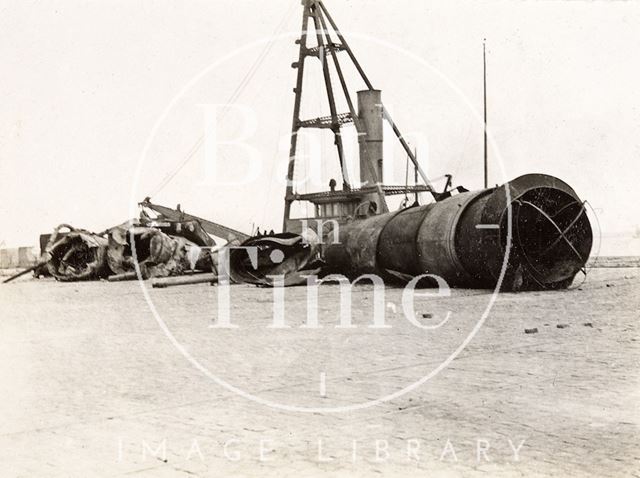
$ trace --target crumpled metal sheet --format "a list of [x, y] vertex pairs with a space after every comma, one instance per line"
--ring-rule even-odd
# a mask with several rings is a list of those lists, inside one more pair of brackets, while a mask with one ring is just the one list
[[213, 262], [209, 247], [201, 247], [185, 238], [177, 236], [173, 237], [156, 228], [150, 227], [121, 225], [109, 230], [108, 235], [107, 264], [113, 273], [118, 274], [135, 271], [136, 261], [139, 266], [141, 274], [144, 278], [175, 276], [191, 270], [212, 270]]
[[[317, 235], [312, 230], [305, 230], [302, 235], [290, 233], [283, 233], [266, 236], [255, 236], [242, 243], [240, 247], [251, 248], [256, 251], [257, 263], [253, 263], [247, 249], [231, 249], [230, 254], [230, 274], [232, 281], [240, 283], [249, 283], [264, 286], [282, 285], [287, 286], [300, 285], [306, 283], [306, 276], [318, 274], [321, 268], [320, 255], [320, 241]], [[273, 276], [284, 276], [281, 283], [275, 285]]]
[[215, 241], [196, 220], [178, 221], [157, 221], [143, 217], [127, 221], [98, 234], [81, 229], [76, 229], [67, 224], [61, 224], [52, 233], [43, 249], [39, 267], [59, 280], [67, 281], [103, 279], [113, 275], [121, 275], [136, 271], [136, 261], [144, 278], [173, 276], [196, 270], [216, 273], [216, 254]]
[[[49, 257], [46, 266], [48, 271], [52, 276], [61, 281], [68, 281], [91, 280], [106, 277], [109, 272], [106, 260], [107, 240], [100, 236], [85, 230], [75, 229], [68, 225], [62, 224], [55, 229], [46, 248], [46, 253]], [[58, 239], [59, 233], [64, 227], [70, 230], [65, 236]]]

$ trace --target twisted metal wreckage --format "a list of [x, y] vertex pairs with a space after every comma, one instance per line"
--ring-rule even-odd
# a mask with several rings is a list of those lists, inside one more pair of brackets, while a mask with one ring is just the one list
[[[243, 233], [181, 212], [179, 208], [175, 210], [155, 205], [146, 200], [141, 205], [140, 218], [128, 221], [97, 234], [83, 229], [77, 229], [67, 224], [61, 224], [51, 234], [41, 237], [42, 257], [34, 272], [36, 276], [49, 275], [61, 281], [74, 281], [103, 279], [116, 280], [157, 278], [180, 275], [190, 272], [216, 272], [217, 254], [216, 242], [211, 234], [216, 234], [226, 240], [228, 244], [237, 244], [248, 237]], [[151, 218], [147, 211], [159, 213], [157, 217]]]
[[[105, 278], [119, 279], [136, 277], [136, 261], [142, 278], [161, 277], [181, 274], [187, 271], [210, 270], [212, 266], [211, 240], [194, 242], [181, 235], [167, 233], [167, 227], [155, 227], [136, 221], [130, 221], [98, 234], [64, 225], [54, 231], [44, 253], [46, 272], [60, 281], [90, 280]], [[196, 222], [170, 224], [193, 228], [199, 227]], [[68, 232], [60, 234], [61, 228], [67, 228]], [[42, 268], [35, 273], [43, 273]]]
[[[97, 234], [65, 225], [59, 226], [49, 238], [37, 276], [45, 271], [60, 281], [105, 279], [116, 280], [137, 278], [136, 261], [142, 278], [158, 278], [206, 271], [217, 276], [219, 252], [229, 248], [230, 276], [234, 282], [270, 286], [286, 286], [304, 284], [309, 276], [340, 274], [352, 279], [364, 274], [377, 274], [387, 282], [406, 282], [422, 274], [438, 275], [453, 287], [493, 288], [502, 276], [502, 290], [551, 289], [566, 288], [584, 267], [592, 245], [591, 231], [584, 204], [570, 187], [556, 178], [543, 175], [525, 175], [500, 187], [460, 193], [423, 206], [414, 206], [387, 213], [324, 223], [339, 228], [321, 230], [319, 234], [309, 228], [298, 234], [289, 232], [251, 237], [227, 228], [223, 234], [227, 243], [220, 248], [199, 220], [186, 218], [180, 212], [171, 218], [164, 216], [152, 220], [143, 215], [139, 220], [127, 222]], [[146, 206], [157, 207], [147, 201]]]
[[[233, 281], [266, 286], [283, 286], [305, 284], [308, 276], [340, 274], [353, 279], [365, 274], [376, 274], [387, 282], [406, 282], [426, 274], [444, 279], [451, 287], [495, 288], [499, 281], [502, 290], [565, 289], [584, 268], [592, 247], [592, 232], [584, 203], [570, 186], [555, 177], [542, 174], [527, 174], [497, 187], [487, 188], [486, 73], [485, 77], [484, 188], [473, 192], [461, 186], [452, 189], [450, 174], [443, 191], [436, 191], [383, 103], [380, 91], [375, 89], [321, 0], [303, 0], [302, 34], [299, 40], [299, 60], [291, 65], [297, 70], [291, 140], [284, 208], [283, 233], [251, 236], [209, 221], [145, 201], [140, 220], [131, 221], [98, 234], [72, 228], [63, 236], [58, 228], [47, 243], [43, 258], [49, 273], [59, 280], [84, 280], [108, 277], [115, 279], [136, 277], [136, 258], [142, 277], [163, 277], [204, 270], [216, 276], [217, 255], [233, 244], [243, 247], [229, 249], [229, 275]], [[316, 128], [333, 133], [342, 175], [342, 189], [338, 191], [332, 179], [329, 191], [302, 194], [293, 191], [298, 132], [303, 128]], [[321, 60], [330, 115], [312, 119], [300, 119], [300, 111], [305, 61], [310, 58]], [[415, 185], [384, 185], [383, 181], [383, 121], [387, 121], [414, 168]], [[360, 186], [352, 185], [346, 173], [341, 128], [353, 124], [359, 140]], [[347, 54], [367, 89], [357, 92], [357, 112], [337, 56], [341, 51]], [[386, 197], [399, 194], [416, 196], [412, 205], [390, 213]], [[307, 201], [314, 205], [315, 216], [306, 218], [291, 218], [291, 207], [295, 201]], [[337, 74], [349, 112], [338, 114], [331, 73]], [[434, 201], [420, 206], [418, 194], [430, 194]], [[223, 238], [226, 244], [218, 248], [212, 236]], [[144, 209], [160, 214], [151, 220]], [[308, 29], [311, 20], [316, 28]], [[315, 36], [315, 44], [307, 44]]]
[[[353, 279], [366, 274], [374, 274], [389, 282], [406, 282], [426, 274], [432, 275], [421, 282], [435, 286], [437, 276], [453, 287], [494, 288], [500, 283], [501, 290], [556, 289], [569, 287], [578, 272], [583, 271], [592, 247], [592, 232], [585, 205], [569, 185], [557, 178], [542, 174], [528, 174], [493, 188], [488, 188], [486, 102], [486, 72], [484, 76], [484, 189], [472, 192], [461, 186], [452, 189], [450, 174], [443, 191], [436, 191], [383, 103], [381, 91], [375, 89], [322, 1], [303, 0], [302, 34], [299, 40], [299, 59], [291, 65], [297, 72], [283, 227], [284, 233], [270, 238], [251, 238], [244, 245], [257, 246], [257, 261], [246, 249], [231, 250], [231, 273], [234, 280], [269, 285], [288, 285], [305, 282], [305, 273], [340, 274]], [[342, 176], [342, 190], [335, 190], [336, 182], [331, 180], [330, 191], [302, 194], [293, 191], [298, 132], [303, 128], [318, 128], [333, 133]], [[331, 116], [308, 119], [300, 118], [305, 61], [310, 58], [320, 59]], [[383, 121], [388, 123], [414, 168], [415, 185], [384, 185], [383, 180]], [[347, 175], [341, 129], [353, 124], [359, 140], [360, 187], [352, 185]], [[345, 51], [367, 89], [358, 91], [356, 110], [337, 55]], [[291, 218], [291, 206], [296, 201], [312, 202], [316, 213], [313, 218]], [[413, 205], [390, 213], [386, 196], [415, 194]], [[348, 112], [338, 114], [331, 73], [338, 77]], [[435, 202], [419, 205], [419, 193], [429, 193]], [[311, 232], [306, 227], [315, 222], [318, 230]], [[315, 44], [307, 45], [310, 37], [315, 37]], [[311, 20], [315, 28], [308, 29]], [[284, 281], [278, 277], [285, 272]]]

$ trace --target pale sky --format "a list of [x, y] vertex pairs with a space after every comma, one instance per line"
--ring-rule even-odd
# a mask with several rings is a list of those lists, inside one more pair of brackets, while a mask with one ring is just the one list
[[[152, 194], [163, 179], [181, 163], [204, 132], [203, 104], [226, 103], [246, 77], [235, 102], [250, 107], [257, 116], [257, 129], [247, 141], [261, 153], [261, 175], [249, 184], [223, 187], [204, 180], [207, 168], [202, 147], [172, 181], [151, 199], [171, 207], [180, 202], [185, 210], [247, 232], [255, 226], [278, 229], [281, 224], [284, 189], [281, 169], [287, 158], [286, 136], [291, 126], [295, 72], [289, 65], [298, 58], [293, 40], [299, 31], [302, 11], [299, 0], [115, 1], [6, 1], [0, 1], [0, 56], [2, 60], [0, 124], [0, 243], [10, 246], [37, 244], [38, 236], [63, 222], [97, 231], [126, 220], [131, 202]], [[324, 0], [404, 133], [419, 132], [429, 144], [420, 146], [420, 158], [432, 179], [452, 172], [455, 184], [474, 189], [482, 186], [482, 127], [467, 103], [482, 111], [482, 39], [487, 38], [489, 123], [503, 162], [501, 173], [497, 151], [490, 150], [492, 185], [532, 171], [554, 175], [568, 182], [596, 211], [604, 235], [635, 232], [640, 225], [638, 193], [640, 142], [640, 2], [534, 2], [506, 1]], [[309, 66], [303, 117], [328, 113], [319, 67]], [[323, 190], [335, 174], [337, 161], [328, 136], [323, 141], [322, 183], [300, 187], [300, 191]], [[248, 167], [240, 149], [224, 149], [224, 174], [240, 176]], [[386, 166], [398, 185], [404, 183], [404, 157], [396, 147], [396, 161]], [[243, 50], [202, 76], [167, 110], [174, 97], [200, 73], [239, 48]], [[230, 112], [220, 134], [236, 134], [242, 119]], [[134, 176], [147, 140], [151, 145], [133, 198]], [[266, 44], [250, 45], [276, 33], [280, 34], [254, 70]], [[151, 130], [165, 111], [166, 116], [150, 140]], [[640, 253], [625, 243], [619, 253]], [[310, 166], [301, 162], [298, 174], [304, 174]], [[364, 85], [351, 80], [352, 92]]]

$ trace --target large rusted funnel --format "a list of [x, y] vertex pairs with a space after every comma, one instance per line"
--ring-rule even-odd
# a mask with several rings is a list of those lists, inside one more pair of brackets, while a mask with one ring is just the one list
[[358, 117], [363, 130], [359, 133], [363, 134], [363, 139], [360, 143], [360, 178], [361, 182], [371, 186], [378, 182], [383, 183], [383, 120], [381, 94], [381, 90], [365, 90], [357, 92], [358, 104]]
[[[365, 90], [357, 92], [358, 104], [358, 132], [361, 136], [359, 143], [359, 159], [360, 179], [361, 183], [369, 187], [378, 183], [383, 184], [383, 118], [381, 94], [381, 90]], [[380, 195], [374, 193], [366, 196], [363, 200], [375, 205], [376, 211], [383, 211]]]
[[351, 277], [366, 273], [375, 273], [387, 278], [408, 278], [423, 274], [433, 274], [442, 277], [451, 287], [494, 288], [502, 275], [502, 290], [566, 288], [587, 261], [592, 245], [592, 231], [583, 203], [570, 186], [555, 177], [530, 173], [499, 187], [462, 193], [432, 204], [379, 215], [341, 225], [338, 243], [329, 244], [324, 251], [324, 259], [331, 270]]

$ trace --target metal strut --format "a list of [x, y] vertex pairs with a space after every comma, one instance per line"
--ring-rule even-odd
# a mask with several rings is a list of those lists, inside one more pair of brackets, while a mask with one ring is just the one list
[[[563, 231], [551, 217], [542, 209], [536, 205], [528, 201], [515, 201], [519, 204], [523, 204], [533, 208], [538, 212], [546, 219], [551, 223], [551, 224], [558, 232], [560, 234], [557, 240], [564, 239], [565, 241], [581, 261], [585, 261], [584, 260], [581, 255], [575, 248], [572, 242], [566, 237], [566, 233], [568, 230]], [[584, 205], [581, 211], [577, 218], [572, 222], [570, 226], [573, 225], [582, 214], [582, 210], [584, 210]]]
[[[439, 196], [426, 174], [420, 166], [414, 153], [404, 138], [399, 128], [392, 118], [387, 109], [382, 104], [383, 116], [390, 124], [397, 138], [417, 170], [426, 186], [427, 186], [434, 199], [438, 200]], [[361, 66], [345, 38], [342, 34], [322, 1], [318, 0], [317, 2], [339, 39], [342, 46], [349, 56], [365, 84], [370, 91], [375, 89]]]
[[303, 82], [304, 62], [306, 55], [307, 30], [310, 13], [309, 3], [305, 3], [303, 8], [302, 31], [301, 38], [296, 42], [300, 44], [299, 59], [297, 65], [298, 70], [296, 83], [296, 87], [294, 88], [295, 96], [293, 118], [292, 122], [291, 139], [287, 175], [287, 180], [285, 196], [285, 203], [283, 225], [283, 231], [286, 230], [287, 222], [290, 216], [291, 205], [293, 201], [293, 181], [295, 170], [295, 159], [297, 147], [297, 135], [299, 127], [299, 120], [301, 101], [301, 95]]
[[[366, 142], [364, 138], [364, 129], [359, 117], [356, 112], [338, 59], [335, 50], [332, 49], [330, 52], [335, 68], [339, 78], [344, 95], [348, 105], [350, 115], [356, 127], [358, 135], [358, 140], [366, 153], [367, 149]], [[368, 160], [366, 163], [372, 178], [375, 178], [375, 183], [376, 191], [378, 195], [383, 213], [390, 211], [386, 202], [386, 196], [382, 188], [381, 182], [381, 178], [379, 178], [375, 169]], [[333, 44], [322, 13], [318, 11], [318, 15], [324, 34], [326, 38], [327, 44]]]
[[[283, 230], [287, 229], [287, 222], [290, 216], [292, 202], [296, 199], [293, 188], [298, 130], [306, 127], [327, 128], [333, 131], [341, 169], [344, 189], [350, 190], [349, 181], [340, 129], [345, 122], [353, 121], [359, 134], [359, 142], [366, 152], [366, 146], [362, 137], [363, 128], [354, 107], [337, 55], [341, 50], [346, 52], [369, 90], [375, 90], [349, 45], [321, 0], [303, 0], [302, 36], [296, 43], [300, 45], [299, 59], [291, 66], [298, 69], [295, 91], [295, 97], [285, 199]], [[317, 57], [322, 63], [323, 75], [331, 116], [306, 120], [299, 119], [305, 59], [309, 56]], [[438, 201], [443, 196], [438, 193], [417, 160], [416, 156], [402, 135], [399, 128], [385, 107], [381, 104], [383, 118], [390, 124], [394, 133], [425, 185], [427, 191]], [[328, 63], [325, 58], [330, 55], [332, 59], [349, 109], [348, 113], [337, 113], [334, 92]], [[368, 164], [372, 178], [376, 178], [376, 189], [383, 212], [388, 211], [384, 192], [380, 184], [380, 179], [373, 167]], [[309, 18], [313, 19], [316, 34], [317, 46], [307, 47]], [[333, 42], [326, 23], [325, 16], [339, 40]]]
[[[334, 134], [334, 140], [337, 148], [340, 166], [342, 172], [344, 188], [350, 189], [348, 175], [344, 158], [344, 153], [342, 139], [339, 133], [340, 125], [338, 121], [334, 95], [329, 68], [326, 59], [326, 47], [322, 33], [322, 27], [320, 19], [321, 13], [314, 1], [310, 8], [314, 23], [318, 48], [318, 57], [322, 64], [323, 74], [332, 120], [332, 130]], [[335, 49], [329, 48], [330, 54], [335, 55]], [[326, 42], [331, 46], [333, 42]]]
[[[576, 216], [567, 227], [563, 230], [562, 234], [553, 241], [545, 250], [540, 253], [541, 256], [546, 254], [548, 252], [564, 237], [566, 237], [567, 232], [574, 226], [581, 217], [584, 212], [586, 211], [585, 202], [582, 202], [580, 210]], [[563, 208], [557, 213], [553, 216], [555, 217], [567, 207], [577, 203], [573, 202]]]

